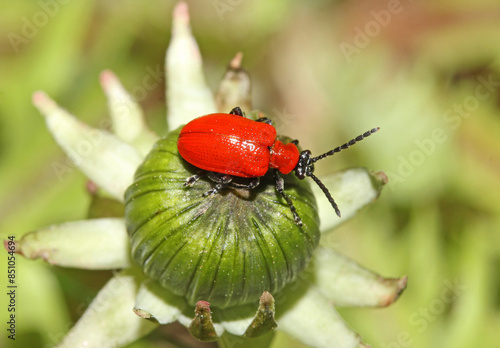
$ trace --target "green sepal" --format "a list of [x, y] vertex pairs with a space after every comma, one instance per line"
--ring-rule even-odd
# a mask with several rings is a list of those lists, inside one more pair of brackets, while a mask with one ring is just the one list
[[274, 318], [275, 310], [275, 302], [273, 297], [270, 293], [266, 291], [261, 297], [259, 307], [256, 315], [254, 319], [246, 331], [244, 336], [249, 337], [256, 337], [268, 333], [276, 328], [277, 324]]
[[188, 328], [193, 337], [201, 341], [216, 341], [218, 338], [218, 336], [213, 325], [211, 312], [209, 303], [205, 301], [199, 301], [196, 305], [195, 313], [195, 317]]

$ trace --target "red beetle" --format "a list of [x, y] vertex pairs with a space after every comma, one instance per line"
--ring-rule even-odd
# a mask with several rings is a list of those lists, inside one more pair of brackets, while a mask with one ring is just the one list
[[[337, 153], [376, 132], [379, 128], [374, 128], [338, 147], [317, 157], [311, 157], [310, 150], [305, 150], [299, 153], [297, 139], [287, 144], [275, 139], [278, 134], [268, 118], [261, 118], [255, 121], [245, 118], [240, 108], [236, 107], [229, 114], [219, 113], [211, 114], [194, 119], [182, 128], [178, 140], [178, 149], [181, 156], [189, 163], [203, 170], [203, 171], [186, 179], [186, 186], [191, 186], [204, 175], [208, 175], [210, 179], [217, 183], [214, 188], [205, 193], [204, 196], [215, 194], [228, 185], [235, 187], [251, 189], [256, 187], [259, 183], [259, 178], [267, 173], [269, 169], [273, 168], [277, 190], [287, 202], [294, 217], [295, 223], [301, 227], [302, 223], [291, 200], [284, 191], [284, 182], [278, 171], [283, 174], [288, 174], [293, 171], [299, 179], [303, 179], [307, 176], [311, 177], [319, 186], [325, 194], [339, 218], [340, 212], [337, 205], [328, 190], [320, 180], [313, 174], [315, 162], [323, 158]], [[238, 183], [233, 181], [233, 176], [250, 179], [247, 184]]]

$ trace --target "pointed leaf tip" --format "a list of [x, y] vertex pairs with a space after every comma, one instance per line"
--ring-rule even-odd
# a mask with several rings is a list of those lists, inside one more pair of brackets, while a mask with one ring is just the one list
[[387, 175], [382, 171], [380, 171], [372, 173], [373, 177], [377, 182], [380, 186], [382, 186], [386, 185], [389, 181], [389, 179]]
[[337, 306], [366, 306], [381, 307], [388, 306], [396, 300], [406, 286], [406, 277], [398, 278], [384, 278], [377, 274], [368, 270], [346, 257], [331, 249], [321, 247], [316, 250], [314, 268], [314, 276], [316, 284], [320, 292]]
[[98, 187], [96, 183], [91, 180], [87, 180], [86, 185], [85, 183], [85, 188], [88, 193], [92, 196], [95, 196], [97, 193], [99, 188]]
[[241, 68], [241, 65], [243, 57], [243, 53], [241, 52], [237, 52], [236, 54], [230, 62], [229, 65], [230, 68], [236, 70]]
[[34, 104], [44, 116], [48, 128], [55, 140], [77, 167], [100, 187], [102, 187], [118, 200], [123, 200], [123, 194], [132, 181], [136, 169], [142, 161], [142, 157], [136, 149], [104, 130], [92, 128], [74, 117], [67, 111], [59, 106], [43, 92], [36, 92], [33, 97]]
[[149, 130], [146, 124], [141, 107], [122, 85], [117, 76], [111, 70], [104, 70], [100, 75], [100, 82], [108, 100], [108, 108], [112, 120], [113, 132], [117, 137], [136, 148], [142, 156], [145, 156], [150, 150], [157, 138], [155, 134]]
[[387, 297], [385, 301], [381, 302], [380, 306], [383, 307], [388, 306], [395, 302], [400, 296], [407, 286], [407, 282], [408, 276], [404, 276], [400, 278], [395, 278], [383, 279], [381, 282], [386, 283], [387, 287], [392, 288], [395, 290], [390, 294]]
[[47, 262], [61, 266], [88, 269], [108, 269], [125, 268], [130, 266], [129, 242], [124, 220], [120, 218], [105, 218], [100, 219], [76, 221], [55, 225], [26, 234], [17, 242], [16, 249], [25, 257], [31, 259], [41, 258]]
[[19, 247], [19, 243], [16, 241], [15, 241], [13, 246], [11, 245], [9, 245], [11, 241], [7, 240], [4, 240], [4, 247], [7, 252], [13, 252], [19, 255], [20, 255], [24, 256]]
[[148, 319], [152, 318], [152, 314], [148, 312], [141, 309], [134, 308], [133, 311], [136, 315], [142, 318], [147, 319]]
[[220, 83], [215, 98], [217, 108], [219, 112], [228, 112], [236, 106], [239, 106], [246, 114], [252, 110], [251, 93], [251, 81], [248, 73], [241, 65], [243, 54], [239, 51], [229, 63], [223, 78]]
[[37, 107], [44, 117], [46, 113], [47, 113], [51, 111], [51, 109], [53, 109], [57, 107], [56, 103], [44, 92], [42, 91], [38, 91], [34, 92], [32, 97], [32, 101], [35, 107]]
[[105, 91], [109, 90], [114, 83], [115, 85], [118, 81], [116, 75], [110, 70], [105, 70], [103, 71], [102, 71], [99, 77], [101, 85]]
[[188, 5], [184, 2], [180, 2], [176, 6], [174, 10], [172, 26], [172, 37], [167, 52], [165, 64], [166, 78], [167, 85], [166, 94], [168, 114], [167, 120], [170, 130], [177, 128], [182, 125], [199, 116], [211, 113], [216, 112], [216, 106], [211, 92], [206, 84], [202, 69], [202, 58], [197, 43], [191, 32], [189, 21]]
[[180, 2], [176, 4], [176, 5], [173, 12], [174, 25], [175, 25], [177, 29], [179, 26], [185, 26], [190, 23], [189, 22], [190, 18], [189, 17], [189, 11], [188, 4], [185, 2]]

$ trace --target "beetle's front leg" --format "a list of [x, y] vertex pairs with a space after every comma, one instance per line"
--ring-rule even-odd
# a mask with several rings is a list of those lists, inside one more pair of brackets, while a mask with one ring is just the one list
[[294, 220], [295, 224], [299, 226], [302, 226], [302, 221], [299, 216], [293, 203], [289, 196], [284, 192], [284, 182], [283, 178], [279, 175], [278, 170], [274, 170], [274, 174], [276, 185], [276, 189], [286, 201], [292, 213]]
[[187, 178], [186, 177], [186, 181], [184, 185], [190, 187], [194, 185], [199, 179], [207, 174], [205, 171], [199, 171], [198, 173]]

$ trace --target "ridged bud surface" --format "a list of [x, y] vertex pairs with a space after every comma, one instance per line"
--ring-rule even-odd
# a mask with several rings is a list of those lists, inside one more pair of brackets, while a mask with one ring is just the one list
[[199, 301], [209, 301], [211, 306], [225, 307], [258, 301], [264, 290], [274, 294], [297, 277], [306, 265], [319, 241], [319, 223], [315, 200], [307, 180], [300, 181], [291, 174], [285, 176], [285, 191], [292, 199], [303, 222], [302, 228], [296, 225], [287, 204], [276, 191], [271, 172], [262, 178], [259, 186], [252, 190], [228, 188], [213, 196], [205, 197], [201, 195], [216, 185], [207, 178], [202, 178], [190, 188], [185, 186], [186, 178], [198, 172], [197, 168], [190, 165], [179, 156], [177, 149], [178, 129], [157, 142], [136, 173], [134, 182], [125, 193], [127, 230], [131, 239], [133, 259], [141, 266], [146, 274], [174, 293], [185, 297], [190, 304], [194, 305]]

